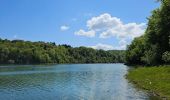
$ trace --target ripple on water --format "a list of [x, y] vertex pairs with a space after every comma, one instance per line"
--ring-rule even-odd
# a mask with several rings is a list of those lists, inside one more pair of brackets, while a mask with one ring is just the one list
[[71, 64], [73, 65], [61, 65], [41, 67], [42, 66], [26, 66], [24, 70], [24, 68], [20, 68], [14, 67], [13, 69], [9, 68], [9, 70], [0, 68], [1, 72], [0, 73], [0, 98], [6, 100], [62, 100], [144, 100], [148, 99], [148, 98], [147, 94], [141, 91], [135, 89], [132, 84], [128, 83], [128, 82], [124, 77], [127, 71], [127, 66], [126, 66], [122, 64], [75, 64], [77, 65]]

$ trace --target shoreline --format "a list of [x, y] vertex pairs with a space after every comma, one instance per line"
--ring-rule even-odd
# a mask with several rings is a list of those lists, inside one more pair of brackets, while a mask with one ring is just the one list
[[126, 77], [129, 81], [129, 82], [133, 84], [138, 88], [142, 89], [148, 93], [150, 95], [156, 97], [158, 97], [158, 100], [161, 99], [165, 100], [169, 100], [170, 98], [170, 79], [169, 81], [170, 77], [169, 78], [170, 74], [170, 65], [165, 65], [167, 66], [151, 67], [139, 67], [131, 69], [130, 68], [126, 76]]

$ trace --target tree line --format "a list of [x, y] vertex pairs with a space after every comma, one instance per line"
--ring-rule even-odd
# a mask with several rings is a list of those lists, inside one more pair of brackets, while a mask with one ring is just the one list
[[151, 65], [166, 64], [170, 64], [170, 0], [157, 0], [161, 2], [161, 6], [153, 11], [152, 10], [152, 14], [148, 19], [148, 25], [144, 35], [140, 37], [135, 38], [132, 42], [127, 48], [126, 55], [126, 63], [129, 64], [140, 64]]
[[47, 42], [49, 43], [38, 41], [40, 42], [35, 42], [19, 40], [14, 40], [0, 39], [0, 64], [31, 64], [50, 63], [59, 63], [57, 64], [64, 63], [120, 63], [124, 62], [125, 58], [125, 51], [121, 50], [111, 50], [107, 51], [101, 50], [96, 50], [91, 48], [83, 47], [76, 47], [74, 48], [69, 45], [63, 44], [65, 45], [57, 45], [53, 42]]

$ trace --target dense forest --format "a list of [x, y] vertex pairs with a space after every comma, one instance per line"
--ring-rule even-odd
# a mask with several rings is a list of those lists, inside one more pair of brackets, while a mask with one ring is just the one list
[[19, 40], [14, 40], [0, 39], [0, 64], [31, 64], [50, 63], [115, 63], [120, 62], [118, 63], [124, 62], [125, 56], [124, 58], [125, 52], [126, 51], [120, 50], [122, 51], [114, 50], [107, 51], [101, 50], [96, 50], [91, 48], [83, 47], [76, 47], [74, 48], [69, 45], [56, 45], [56, 44], [51, 42], [47, 43], [43, 42], [34, 42]]
[[153, 11], [152, 10], [152, 14], [148, 19], [148, 26], [146, 30], [144, 35], [140, 37], [134, 39], [131, 44], [127, 47], [126, 56], [126, 63], [129, 64], [138, 64], [151, 65], [166, 64], [170, 64], [170, 0], [157, 0], [161, 2], [161, 6]]

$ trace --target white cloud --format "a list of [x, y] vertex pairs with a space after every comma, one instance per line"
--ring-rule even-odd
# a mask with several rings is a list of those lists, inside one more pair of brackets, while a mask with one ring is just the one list
[[120, 39], [125, 38], [123, 39], [128, 38], [132, 39], [134, 38], [142, 35], [143, 33], [144, 35], [145, 28], [145, 24], [143, 23], [139, 24], [135, 23], [129, 23], [127, 24], [121, 24], [117, 26], [111, 28], [105, 31], [104, 31], [100, 34], [100, 38], [105, 38], [114, 37], [116, 36], [118, 38], [122, 38]]
[[[146, 28], [146, 24], [144, 23], [137, 23], [133, 22], [129, 23], [124, 23], [120, 18], [114, 17], [107, 13], [105, 13], [98, 16], [94, 17], [87, 21], [86, 25], [88, 30], [87, 31], [87, 32], [81, 29], [80, 31], [76, 32], [75, 31], [76, 35], [78, 35], [92, 37], [93, 37], [98, 34], [99, 36], [99, 38], [104, 39], [110, 38], [112, 37], [117, 39], [118, 44], [114, 47], [112, 48], [117, 49], [125, 49], [127, 44], [135, 38], [136, 37], [138, 37], [144, 34]], [[99, 48], [103, 46], [105, 44], [101, 44], [101, 43], [91, 47], [95, 48]], [[108, 46], [109, 45], [105, 46], [108, 47]], [[129, 42], [127, 42], [128, 40]]]
[[69, 29], [71, 27], [64, 25], [60, 27], [61, 32], [62, 31], [65, 31]]
[[122, 45], [126, 45], [127, 43], [127, 41], [123, 39], [119, 41], [119, 44]]
[[98, 49], [107, 50], [125, 50], [127, 45], [127, 42], [123, 40], [122, 39], [119, 43], [119, 46], [114, 46], [106, 44], [99, 43], [93, 46], [88, 46], [94, 49], [100, 50]]
[[104, 14], [103, 14], [97, 17], [94, 17], [87, 21], [87, 27], [91, 30], [95, 30], [99, 31], [97, 30], [109, 29], [116, 26], [120, 25], [123, 23], [120, 21], [121, 20], [115, 17], [111, 17], [111, 15], [107, 13], [106, 13]]
[[83, 36], [90, 37], [94, 37], [95, 35], [95, 31], [91, 30], [92, 31], [87, 31], [87, 32], [81, 29], [79, 31], [75, 32], [75, 35]]
[[140, 36], [144, 33], [145, 29], [145, 26], [147, 26], [143, 23], [138, 24], [136, 23], [129, 23], [125, 24], [119, 19], [121, 18], [114, 17], [113, 18], [110, 14], [106, 13], [101, 15], [100, 16], [94, 17], [87, 21], [87, 26], [89, 30], [94, 30], [99, 32], [100, 33], [101, 33], [99, 37], [102, 38], [116, 37], [115, 36], [118, 38], [129, 38], [134, 39], [132, 38]]
[[88, 46], [94, 49], [98, 49], [99, 51], [99, 49], [106, 50], [113, 50], [115, 48], [113, 46], [106, 44], [98, 43], [97, 45], [93, 46]]
[[144, 34], [145, 29], [146, 25], [145, 23], [138, 23], [140, 24], [134, 23], [129, 23], [125, 24], [119, 19], [121, 18], [113, 17], [109, 14], [107, 13], [103, 13], [105, 14], [102, 14], [96, 17], [92, 17], [91, 19], [87, 21], [87, 25], [86, 25], [89, 31], [95, 31], [95, 33], [99, 33], [99, 37], [102, 38], [116, 37], [119, 38], [128, 38], [132, 39], [136, 37], [141, 36], [143, 34]]
[[116, 50], [125, 50], [127, 46], [128, 42], [126, 40], [122, 39], [119, 41], [119, 46], [115, 47]]

